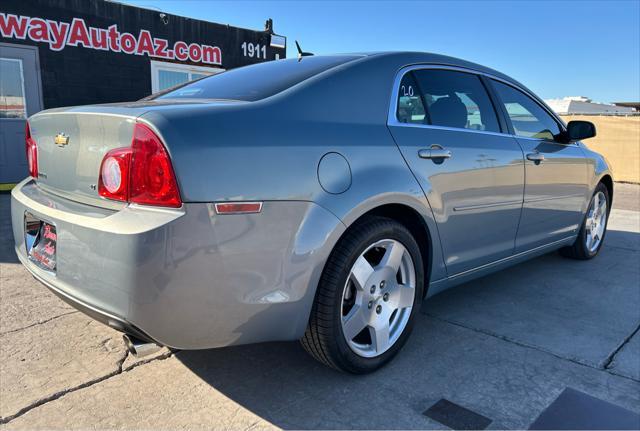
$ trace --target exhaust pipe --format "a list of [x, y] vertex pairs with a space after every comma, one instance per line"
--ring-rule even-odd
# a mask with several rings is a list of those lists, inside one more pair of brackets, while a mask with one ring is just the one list
[[129, 352], [133, 355], [138, 358], [150, 355], [160, 350], [162, 347], [154, 343], [146, 342], [138, 339], [125, 333], [123, 337], [124, 342]]

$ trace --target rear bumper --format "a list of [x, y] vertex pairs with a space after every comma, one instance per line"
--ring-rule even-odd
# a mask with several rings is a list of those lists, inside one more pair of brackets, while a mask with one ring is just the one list
[[[12, 190], [12, 222], [17, 254], [24, 265], [34, 276], [63, 299], [95, 319], [124, 332], [173, 348], [196, 349], [265, 341], [298, 339], [305, 330], [320, 273], [333, 245], [345, 229], [334, 215], [313, 203], [296, 201], [265, 202], [261, 214], [217, 216], [209, 203], [187, 203], [179, 210], [164, 210], [130, 205], [118, 210], [102, 209], [76, 203], [43, 191], [30, 180], [25, 180]], [[58, 227], [57, 274], [44, 271], [29, 261], [24, 241], [24, 215], [26, 211]]]
[[48, 288], [53, 293], [66, 303], [79, 311], [95, 320], [123, 333], [132, 335], [142, 340], [155, 343], [158, 343], [149, 336], [129, 322], [125, 321], [123, 318], [112, 315], [89, 304], [86, 304], [70, 296], [66, 293], [60, 290], [37, 274], [33, 269], [32, 263], [27, 260], [22, 254], [18, 253], [18, 256], [21, 262], [30, 272], [34, 277]]

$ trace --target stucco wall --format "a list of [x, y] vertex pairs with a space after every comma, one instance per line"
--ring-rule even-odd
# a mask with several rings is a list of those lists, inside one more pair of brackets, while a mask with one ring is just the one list
[[566, 122], [573, 120], [584, 120], [593, 122], [596, 126], [597, 137], [583, 141], [588, 147], [603, 154], [611, 165], [615, 181], [640, 183], [640, 116], [600, 116], [578, 115], [565, 115], [561, 117]]

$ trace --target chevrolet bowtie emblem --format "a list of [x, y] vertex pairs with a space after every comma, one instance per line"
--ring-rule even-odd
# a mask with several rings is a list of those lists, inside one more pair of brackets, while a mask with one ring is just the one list
[[60, 133], [56, 135], [54, 141], [57, 146], [63, 147], [69, 144], [69, 137], [67, 136], [63, 133]]

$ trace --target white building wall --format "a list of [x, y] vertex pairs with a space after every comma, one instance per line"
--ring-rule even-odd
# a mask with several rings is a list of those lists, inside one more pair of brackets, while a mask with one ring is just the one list
[[608, 104], [591, 102], [588, 98], [566, 97], [561, 99], [548, 99], [544, 101], [558, 114], [630, 114], [634, 112], [632, 107], [624, 107]]
[[571, 101], [567, 99], [548, 99], [544, 101], [552, 110], [558, 114], [563, 114], [568, 112]]

